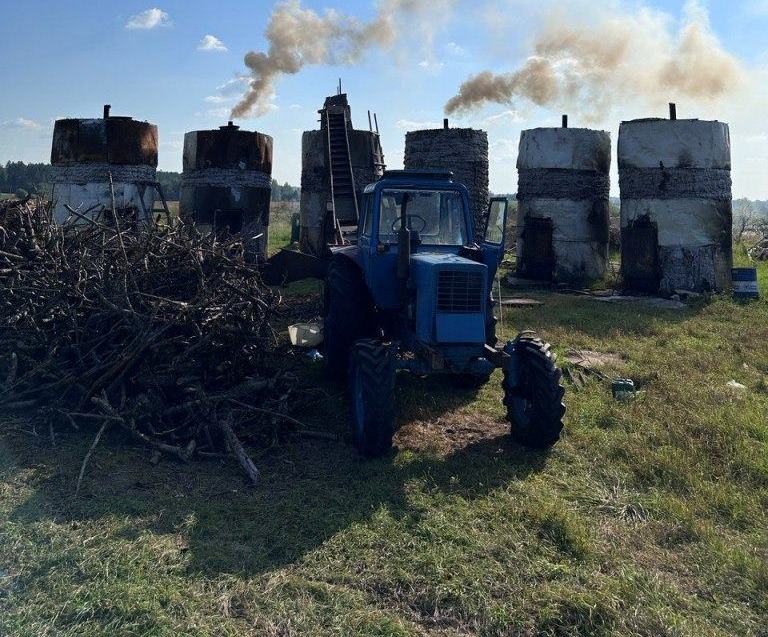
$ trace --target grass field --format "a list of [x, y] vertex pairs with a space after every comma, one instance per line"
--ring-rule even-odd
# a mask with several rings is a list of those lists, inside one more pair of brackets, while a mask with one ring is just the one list
[[271, 207], [270, 216], [269, 241], [268, 252], [272, 254], [290, 243], [291, 233], [291, 220], [293, 215], [299, 212], [299, 207], [298, 202], [273, 202]]
[[[379, 461], [362, 461], [345, 439], [347, 419], [343, 387], [323, 382], [319, 365], [285, 349], [279, 355], [297, 370], [313, 395], [294, 414], [310, 428], [341, 434], [340, 442], [293, 437], [253, 454], [265, 477], [261, 487], [247, 489], [236, 467], [217, 461], [149, 464], [147, 451], [116, 438], [108, 439], [94, 453], [79, 498], [72, 497], [78, 471], [93, 433], [58, 435], [53, 448], [46, 429], [30, 435], [31, 421], [8, 421], [0, 433], [0, 636], [68, 635], [371, 635], [583, 635], [766, 636], [768, 619], [768, 267], [761, 265], [762, 301], [742, 304], [723, 297], [682, 310], [661, 310], [642, 304], [615, 305], [576, 296], [536, 293], [545, 305], [505, 311], [502, 330], [509, 338], [522, 328], [537, 328], [562, 354], [571, 347], [622, 355], [605, 373], [632, 377], [642, 390], [634, 402], [618, 403], [598, 380], [565, 394], [568, 410], [563, 440], [547, 453], [532, 453], [510, 443], [503, 420], [499, 375], [477, 393], [435, 379], [399, 378], [397, 452]], [[314, 286], [295, 287], [285, 319], [310, 317], [319, 308]], [[728, 388], [730, 379], [743, 384], [746, 390]]]

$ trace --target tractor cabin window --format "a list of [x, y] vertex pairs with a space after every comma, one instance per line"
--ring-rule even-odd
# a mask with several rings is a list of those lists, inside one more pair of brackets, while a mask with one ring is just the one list
[[495, 245], [500, 245], [504, 239], [504, 225], [506, 217], [506, 211], [507, 205], [506, 201], [498, 199], [492, 200], [490, 205], [485, 234], [485, 241]]
[[373, 198], [371, 194], [368, 193], [363, 196], [363, 205], [364, 223], [362, 235], [366, 237], [370, 237], [372, 232], [373, 218], [371, 207], [371, 203]]
[[422, 244], [459, 246], [467, 244], [468, 240], [462, 197], [457, 191], [403, 190], [383, 190], [381, 197], [381, 203], [379, 233], [379, 242], [387, 244], [396, 244], [401, 221], [401, 215], [405, 215], [408, 226], [412, 231], [419, 233]]

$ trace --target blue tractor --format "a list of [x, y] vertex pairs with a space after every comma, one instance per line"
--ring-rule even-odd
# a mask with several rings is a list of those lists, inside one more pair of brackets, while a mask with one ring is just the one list
[[453, 181], [451, 172], [432, 170], [386, 172], [381, 180], [364, 189], [356, 244], [333, 249], [328, 266], [325, 288], [324, 346], [327, 373], [334, 378], [347, 377], [352, 408], [353, 435], [356, 447], [366, 456], [377, 457], [391, 449], [395, 416], [394, 384], [397, 370], [408, 370], [419, 375], [452, 374], [470, 382], [484, 383], [496, 368], [502, 367], [504, 400], [513, 438], [526, 446], [544, 449], [559, 439], [564, 414], [562, 376], [549, 346], [529, 331], [497, 348], [493, 310], [492, 285], [503, 255], [507, 206], [506, 198], [492, 198], [484, 236], [476, 240], [466, 187]]

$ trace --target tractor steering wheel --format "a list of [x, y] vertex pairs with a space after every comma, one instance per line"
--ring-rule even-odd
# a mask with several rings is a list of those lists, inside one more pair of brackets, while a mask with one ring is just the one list
[[[414, 231], [420, 234], [425, 229], [427, 224], [424, 218], [417, 214], [406, 214], [407, 221], [407, 225], [409, 229]], [[411, 220], [414, 218], [420, 220], [422, 224], [420, 229], [414, 230], [413, 225]], [[391, 225], [391, 231], [396, 232], [401, 228], [394, 228], [401, 220], [400, 216], [393, 221]]]

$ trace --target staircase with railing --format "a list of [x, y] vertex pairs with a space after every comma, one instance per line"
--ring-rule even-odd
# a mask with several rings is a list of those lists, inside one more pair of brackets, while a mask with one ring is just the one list
[[355, 183], [350, 156], [348, 134], [347, 130], [348, 120], [345, 112], [334, 112], [329, 109], [325, 111], [332, 208], [336, 238], [338, 243], [348, 243], [356, 239], [356, 232], [359, 215], [355, 187]]

